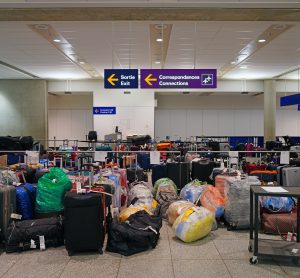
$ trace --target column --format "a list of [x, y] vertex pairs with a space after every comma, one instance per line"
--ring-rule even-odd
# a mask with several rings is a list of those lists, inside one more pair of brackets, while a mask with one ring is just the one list
[[276, 81], [274, 80], [265, 80], [264, 83], [264, 142], [268, 141], [272, 141], [276, 139]]

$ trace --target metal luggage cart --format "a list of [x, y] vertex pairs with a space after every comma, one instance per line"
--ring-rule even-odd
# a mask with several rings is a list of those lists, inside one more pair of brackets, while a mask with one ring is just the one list
[[[268, 192], [260, 186], [251, 186], [250, 193], [250, 237], [248, 251], [253, 252], [253, 256], [249, 259], [251, 264], [258, 264], [258, 257], [265, 257], [269, 256], [274, 257], [290, 257], [294, 259], [296, 263], [300, 262], [300, 207], [299, 203], [300, 197], [300, 187], [281, 187], [288, 192]], [[258, 239], [259, 223], [259, 213], [258, 209], [259, 201], [259, 196], [293, 197], [297, 199], [298, 206], [297, 211], [297, 242], [289, 241], [266, 239]]]

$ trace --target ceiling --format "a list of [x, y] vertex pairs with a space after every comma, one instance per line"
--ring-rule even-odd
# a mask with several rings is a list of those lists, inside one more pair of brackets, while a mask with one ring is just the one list
[[[80, 58], [97, 71], [101, 78], [105, 68], [149, 68], [153, 67], [158, 68], [213, 68], [220, 69], [234, 61], [244, 47], [257, 40], [264, 31], [274, 25], [292, 24], [291, 27], [269, 42], [265, 42], [263, 47], [257, 49], [241, 63], [235, 66], [221, 78], [228, 79], [264, 79], [276, 77], [299, 67], [300, 63], [300, 22], [295, 22], [233, 21], [206, 21], [190, 22], [178, 21], [174, 22], [132, 21], [117, 21], [51, 22], [5, 22], [0, 22], [0, 61], [13, 66], [13, 70], [6, 66], [0, 66], [0, 79], [6, 79], [33, 78], [25, 74], [15, 71], [15, 67], [43, 79], [79, 79], [96, 78], [86, 72], [79, 63], [75, 63], [64, 53], [57, 48], [53, 42], [46, 39], [29, 27], [30, 24], [39, 24], [48, 25], [68, 43]], [[156, 48], [157, 59], [165, 57], [161, 64], [153, 64], [153, 43], [162, 45], [162, 42], [151, 41], [150, 30], [150, 25], [158, 24], [159, 29], [162, 23], [173, 25], [168, 40], [167, 54], [163, 55], [159, 50], [166, 51], [163, 47]], [[298, 79], [298, 73], [291, 73], [282, 78]], [[290, 1], [290, 3], [299, 3], [299, 1]], [[28, 1], [37, 3], [42, 1]], [[271, 1], [280, 3], [284, 1]], [[180, 3], [188, 1], [181, 0]]]

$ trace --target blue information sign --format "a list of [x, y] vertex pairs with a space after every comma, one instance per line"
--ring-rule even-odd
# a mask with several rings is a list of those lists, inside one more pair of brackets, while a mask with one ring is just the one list
[[93, 114], [96, 115], [115, 115], [116, 113], [116, 107], [93, 107]]
[[300, 104], [300, 95], [299, 93], [297, 94], [281, 97], [280, 100], [280, 106], [288, 106], [293, 105]]
[[105, 69], [104, 74], [104, 81], [105, 79], [104, 87], [107, 89], [134, 88], [138, 88], [138, 70], [136, 69]]

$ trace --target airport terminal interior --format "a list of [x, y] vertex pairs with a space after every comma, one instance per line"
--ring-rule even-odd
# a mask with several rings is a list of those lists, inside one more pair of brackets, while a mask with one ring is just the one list
[[96, 277], [111, 278], [266, 277], [300, 277], [300, 4], [299, 0], [75, 0], [0, 0], [0, 277]]

